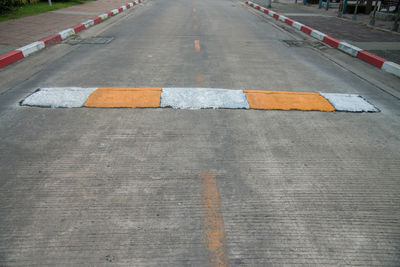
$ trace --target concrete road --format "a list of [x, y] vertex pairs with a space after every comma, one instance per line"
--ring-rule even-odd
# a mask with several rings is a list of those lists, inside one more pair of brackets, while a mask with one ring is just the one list
[[[223, 0], [183, 1], [150, 0], [81, 34], [79, 38], [104, 37], [114, 38], [107, 44], [62, 44], [49, 48], [0, 71], [0, 266], [97, 266], [110, 265], [133, 266], [214, 266], [327, 265], [400, 266], [400, 80], [326, 46], [316, 43], [250, 10], [238, 1]], [[224, 110], [125, 109], [78, 108], [60, 109], [21, 107], [18, 103], [40, 86], [117, 87], [200, 87], [302, 91], [360, 94], [380, 109], [379, 113]], [[282, 40], [299, 40], [302, 46], [290, 46]]]

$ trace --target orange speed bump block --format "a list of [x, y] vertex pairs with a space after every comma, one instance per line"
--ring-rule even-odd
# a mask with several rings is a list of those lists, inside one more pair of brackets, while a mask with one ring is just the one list
[[244, 91], [249, 103], [250, 109], [277, 110], [292, 110], [315, 111], [333, 111], [335, 110], [328, 100], [327, 100], [318, 93], [308, 92], [298, 92], [276, 91], [245, 90]]
[[85, 107], [110, 108], [153, 108], [160, 107], [161, 92], [162, 88], [99, 88], [91, 94], [87, 100], [84, 105]]

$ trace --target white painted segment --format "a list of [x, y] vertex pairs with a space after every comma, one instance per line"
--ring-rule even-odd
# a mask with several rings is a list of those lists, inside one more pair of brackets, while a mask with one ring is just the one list
[[273, 16], [276, 12], [275, 12], [271, 10], [269, 10], [268, 16], [269, 14], [272, 18]]
[[261, 7], [260, 6], [260, 11], [263, 12], [265, 12], [263, 11], [267, 8]]
[[128, 8], [124, 5], [120, 7], [124, 10], [122, 11], [124, 11]]
[[287, 18], [287, 17], [280, 15], [279, 18], [280, 21], [285, 22], [285, 21]]
[[103, 20], [106, 20], [104, 19], [108, 18], [108, 14], [102, 14], [98, 16]]
[[387, 72], [391, 73], [399, 77], [400, 77], [400, 65], [393, 62], [387, 61], [385, 62], [384, 62], [381, 69], [382, 69]]
[[31, 54], [36, 52], [46, 47], [43, 41], [37, 41], [17, 49], [18, 50], [22, 51], [24, 57], [26, 57]]
[[127, 4], [131, 7], [132, 7], [135, 5], [131, 2]]
[[68, 28], [70, 29], [66, 29], [58, 33], [60, 34], [62, 40], [64, 40], [70, 36], [76, 33], [75, 32], [72, 28]]
[[161, 107], [171, 107], [175, 109], [195, 109], [212, 108], [249, 109], [249, 105], [246, 97], [242, 90], [215, 89], [213, 88], [163, 88], [161, 95]]
[[84, 28], [88, 28], [94, 25], [94, 20], [90, 20], [92, 19], [88, 20], [84, 22], [81, 23], [86, 27]]
[[319, 93], [328, 100], [334, 107], [336, 111], [359, 112], [378, 112], [379, 110], [360, 96], [355, 94], [345, 94], [325, 93]]
[[301, 30], [301, 27], [305, 25], [303, 24], [302, 24], [296, 21], [294, 21], [292, 25], [292, 27], [297, 28], [295, 29]]
[[22, 103], [22, 105], [32, 106], [49, 107], [55, 108], [58, 107], [70, 108], [77, 107], [82, 107], [88, 98], [97, 88], [91, 88], [69, 87], [56, 87], [54, 88], [42, 88], [38, 91], [27, 97]]
[[118, 9], [114, 9], [110, 11], [115, 15], [119, 13], [119, 10]]
[[311, 36], [312, 36], [317, 39], [321, 41], [323, 41], [323, 40], [326, 35], [327, 34], [325, 34], [321, 32], [316, 30], [312, 30], [311, 32]]
[[338, 49], [342, 51], [355, 57], [357, 57], [358, 52], [363, 50], [357, 47], [342, 41], [342, 42], [339, 43]]

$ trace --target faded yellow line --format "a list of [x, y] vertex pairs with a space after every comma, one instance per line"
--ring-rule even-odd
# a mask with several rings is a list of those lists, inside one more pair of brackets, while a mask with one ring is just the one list
[[198, 87], [204, 87], [205, 78], [204, 77], [203, 73], [199, 71], [197, 71], [195, 75], [195, 78], [197, 82]]
[[209, 252], [209, 262], [210, 266], [229, 266], [229, 258], [226, 249], [226, 238], [224, 228], [224, 224], [222, 212], [220, 195], [217, 187], [216, 172], [211, 170], [205, 170], [201, 172], [202, 186], [202, 203], [204, 214], [204, 225], [205, 229], [204, 240], [205, 245]]
[[200, 52], [200, 41], [199, 40], [195, 40], [194, 43], [194, 48], [196, 52]]
[[194, 26], [193, 24], [193, 29], [196, 33], [198, 30], [198, 25], [196, 24]]
[[193, 8], [193, 13], [196, 13], [196, 8]]

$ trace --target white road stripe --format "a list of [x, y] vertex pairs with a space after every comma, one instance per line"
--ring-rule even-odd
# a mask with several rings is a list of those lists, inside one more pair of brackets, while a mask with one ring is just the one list
[[69, 87], [58, 87], [54, 88], [42, 88], [25, 99], [22, 103], [22, 105], [32, 106], [49, 107], [60, 107], [69, 108], [78, 107], [82, 107], [91, 93], [95, 91], [98, 88], [91, 88]]
[[246, 97], [242, 90], [215, 89], [213, 88], [163, 88], [161, 96], [161, 107], [171, 107], [177, 109], [192, 109], [215, 108], [245, 109], [249, 109], [249, 105]]
[[378, 112], [379, 110], [360, 96], [355, 94], [345, 94], [325, 93], [319, 93], [328, 100], [334, 107], [336, 111], [359, 112]]

